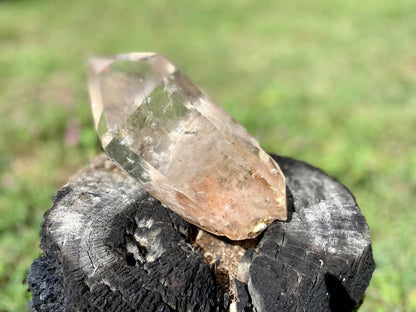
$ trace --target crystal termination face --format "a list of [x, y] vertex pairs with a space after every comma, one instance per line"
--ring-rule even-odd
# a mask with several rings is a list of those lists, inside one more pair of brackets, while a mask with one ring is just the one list
[[112, 58], [92, 58], [89, 63], [89, 88], [95, 127], [105, 152], [117, 165], [140, 183], [144, 189], [186, 220], [213, 234], [226, 236], [234, 241], [255, 237], [275, 220], [287, 220], [285, 178], [278, 165], [259, 145], [251, 135], [223, 109], [212, 101], [187, 77], [162, 55], [151, 53], [131, 53], [118, 55]]

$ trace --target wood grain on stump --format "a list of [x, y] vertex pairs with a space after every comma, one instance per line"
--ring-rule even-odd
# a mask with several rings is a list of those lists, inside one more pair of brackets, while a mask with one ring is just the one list
[[288, 222], [275, 221], [258, 239], [237, 243], [209, 235], [183, 220], [141, 189], [137, 183], [113, 166], [103, 154], [92, 160], [90, 166], [78, 174], [53, 197], [53, 206], [45, 216], [41, 236], [42, 256], [34, 260], [28, 275], [29, 289], [33, 292], [32, 311], [280, 311], [350, 311], [360, 302], [369, 283], [374, 267], [368, 226], [353, 197], [344, 186], [318, 169], [299, 161], [274, 155], [286, 177], [289, 211]]

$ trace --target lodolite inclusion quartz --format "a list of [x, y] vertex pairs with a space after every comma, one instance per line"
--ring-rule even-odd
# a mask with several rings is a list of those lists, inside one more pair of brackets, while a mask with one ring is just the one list
[[285, 178], [278, 165], [259, 145], [257, 141], [234, 119], [223, 109], [212, 101], [193, 82], [162, 55], [151, 53], [130, 53], [108, 58], [92, 58], [89, 63], [89, 88], [93, 115], [96, 129], [104, 150], [117, 165], [140, 183], [144, 189], [186, 220], [214, 234], [226, 236], [233, 240], [253, 238], [263, 231], [273, 220], [287, 220]]

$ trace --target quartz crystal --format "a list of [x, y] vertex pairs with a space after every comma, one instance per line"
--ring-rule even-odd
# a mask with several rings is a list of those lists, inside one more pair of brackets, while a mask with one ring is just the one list
[[162, 55], [151, 53], [130, 53], [108, 58], [92, 58], [89, 63], [89, 89], [95, 126], [105, 152], [117, 165], [140, 183], [144, 189], [186, 220], [213, 234], [226, 236], [234, 241], [255, 237], [275, 220], [287, 220], [285, 178], [278, 165], [259, 145], [257, 141], [234, 119], [223, 109], [212, 101], [193, 82]]

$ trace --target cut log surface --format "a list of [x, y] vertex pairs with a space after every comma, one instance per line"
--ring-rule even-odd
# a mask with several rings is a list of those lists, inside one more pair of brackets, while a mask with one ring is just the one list
[[[41, 234], [42, 256], [34, 260], [28, 275], [29, 290], [33, 292], [31, 311], [255, 311], [259, 312], [282, 311], [351, 311], [362, 299], [374, 270], [369, 229], [351, 193], [341, 184], [318, 169], [299, 161], [274, 155], [286, 177], [289, 215], [287, 222], [274, 222], [253, 242], [241, 244], [243, 251], [236, 278], [231, 272], [224, 283], [224, 268], [220, 273], [215, 261], [221, 262], [221, 255], [215, 260], [204, 258], [204, 250], [196, 243], [199, 229], [183, 220], [143, 190], [138, 184], [115, 167], [103, 154], [92, 160], [88, 168], [80, 172], [53, 197], [53, 206], [45, 216]], [[237, 244], [226, 239], [219, 238], [224, 243], [232, 245]]]

